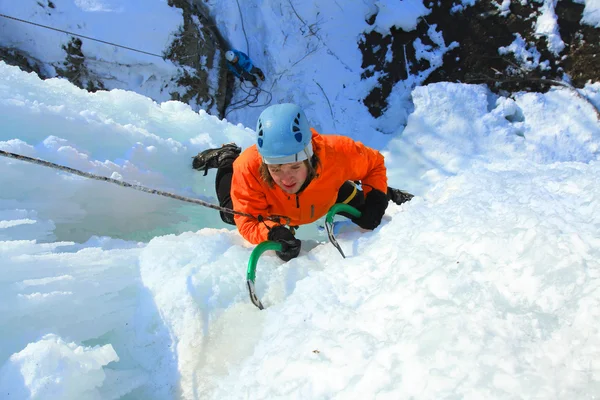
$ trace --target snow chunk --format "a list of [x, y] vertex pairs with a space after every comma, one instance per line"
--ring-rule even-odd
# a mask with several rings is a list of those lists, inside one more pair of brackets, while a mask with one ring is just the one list
[[23, 350], [12, 355], [0, 370], [0, 389], [3, 394], [9, 394], [9, 398], [30, 399], [48, 399], [52, 398], [71, 399], [101, 399], [98, 388], [102, 386], [106, 377], [103, 367], [111, 362], [120, 360], [111, 345], [88, 347], [66, 342], [56, 335], [48, 333], [40, 341], [28, 344]]

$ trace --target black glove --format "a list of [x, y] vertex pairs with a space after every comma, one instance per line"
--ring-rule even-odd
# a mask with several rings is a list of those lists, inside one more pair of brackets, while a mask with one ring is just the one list
[[276, 252], [280, 259], [286, 262], [298, 256], [300, 251], [301, 245], [301, 241], [295, 238], [290, 230], [281, 225], [272, 227], [268, 234], [268, 240], [274, 241], [282, 244], [282, 250]]
[[382, 218], [388, 205], [387, 195], [377, 189], [373, 189], [366, 195], [364, 206], [358, 211], [361, 211], [361, 217], [352, 219], [353, 222], [364, 229], [372, 230], [379, 226]]

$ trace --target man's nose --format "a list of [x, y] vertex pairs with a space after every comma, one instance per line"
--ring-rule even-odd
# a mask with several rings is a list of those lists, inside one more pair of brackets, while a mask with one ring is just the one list
[[285, 183], [286, 183], [292, 180], [294, 175], [288, 172], [284, 172], [283, 171], [281, 180]]

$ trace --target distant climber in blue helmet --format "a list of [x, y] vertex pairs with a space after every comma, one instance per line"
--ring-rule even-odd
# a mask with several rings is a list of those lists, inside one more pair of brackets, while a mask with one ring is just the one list
[[[269, 106], [260, 114], [256, 129], [256, 144], [243, 150], [232, 142], [219, 148], [205, 150], [194, 157], [192, 168], [206, 172], [213, 168], [217, 168], [215, 184], [219, 205], [246, 214], [233, 216], [222, 211], [221, 216], [224, 222], [236, 225], [241, 235], [251, 243], [258, 244], [266, 240], [280, 242], [283, 247], [277, 254], [282, 260], [287, 261], [298, 256], [301, 242], [294, 235], [295, 227], [313, 222], [324, 216], [335, 203], [344, 203], [358, 209], [363, 215], [352, 220], [363, 229], [372, 230], [380, 225], [390, 200], [399, 205], [409, 201], [413, 194], [387, 186], [387, 172], [382, 153], [348, 137], [337, 135], [322, 135], [310, 126], [303, 110], [295, 104], [284, 103]], [[283, 216], [288, 217], [290, 229], [276, 222], [260, 220], [258, 216]], [[361, 188], [357, 188], [356, 181], [361, 181]]]
[[261, 69], [255, 66], [249, 56], [240, 51], [232, 49], [226, 52], [225, 55], [227, 62], [228, 69], [242, 81], [246, 80], [250, 81], [255, 88], [259, 85], [255, 74], [263, 81], [266, 79]]

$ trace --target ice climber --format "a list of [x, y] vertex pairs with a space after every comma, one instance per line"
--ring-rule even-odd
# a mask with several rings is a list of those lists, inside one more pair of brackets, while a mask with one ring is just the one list
[[230, 71], [239, 78], [242, 83], [245, 79], [251, 82], [254, 87], [258, 86], [256, 75], [263, 81], [266, 79], [261, 69], [255, 66], [249, 56], [240, 51], [232, 49], [226, 52], [225, 55], [227, 61], [227, 65]]
[[[335, 203], [346, 203], [358, 209], [363, 214], [352, 221], [364, 229], [373, 230], [380, 224], [390, 200], [400, 205], [414, 196], [401, 190], [388, 187], [384, 157], [377, 151], [347, 137], [338, 135], [322, 135], [310, 127], [303, 110], [296, 105], [287, 103], [270, 106], [259, 115], [256, 130], [256, 143], [242, 152], [240, 147], [231, 143], [215, 149], [207, 149], [193, 158], [192, 168], [199, 170], [218, 168], [216, 176], [216, 193], [221, 206], [255, 216], [279, 215], [290, 217], [290, 226], [308, 224], [324, 216]], [[221, 212], [221, 217], [225, 223], [235, 224], [243, 237], [255, 245], [267, 240], [281, 242], [282, 250], [276, 254], [284, 261], [297, 257], [300, 251], [301, 241], [295, 238], [293, 230], [274, 222]], [[362, 190], [358, 188], [355, 182], [360, 182]]]

